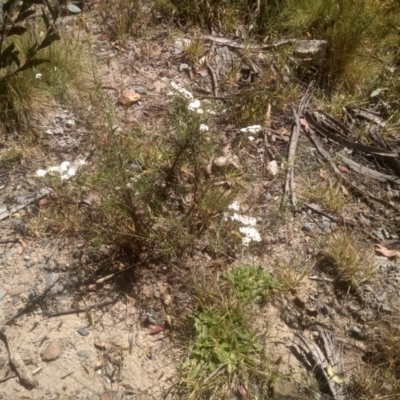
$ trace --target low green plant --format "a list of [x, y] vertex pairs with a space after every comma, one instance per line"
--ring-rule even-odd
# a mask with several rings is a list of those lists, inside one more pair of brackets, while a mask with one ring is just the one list
[[230, 272], [224, 274], [224, 278], [212, 291], [204, 286], [198, 287], [198, 309], [189, 315], [187, 320], [192, 336], [189, 345], [189, 351], [187, 359], [178, 367], [180, 377], [178, 382], [175, 386], [175, 391], [179, 398], [197, 399], [226, 398], [236, 394], [240, 387], [251, 397], [254, 387], [266, 389], [268, 382], [269, 376], [263, 366], [265, 362], [265, 352], [260, 342], [260, 337], [252, 327], [254, 320], [254, 304], [260, 300], [263, 295], [265, 300], [276, 284], [273, 278], [264, 272], [261, 267], [256, 267], [249, 265], [241, 265]]
[[[172, 97], [168, 106], [168, 112], [162, 131], [155, 132], [136, 125], [128, 132], [118, 132], [110, 128], [97, 129], [95, 158], [99, 167], [94, 171], [82, 171], [70, 186], [70, 192], [79, 193], [80, 198], [91, 196], [97, 199], [91, 206], [91, 213], [85, 207], [79, 208], [76, 199], [69, 203], [75, 203], [76, 211], [70, 210], [69, 216], [80, 221], [94, 245], [109, 244], [115, 249], [155, 256], [168, 257], [181, 255], [201, 238], [210, 242], [210, 252], [213, 248], [212, 233], [220, 228], [224, 213], [236, 195], [237, 189], [214, 184], [224, 178], [224, 171], [214, 171], [212, 176], [208, 176], [208, 168], [211, 158], [220, 151], [221, 145], [218, 133], [210, 129], [205, 131], [202, 126], [207, 116], [188, 109], [189, 101], [181, 96], [177, 95]], [[112, 113], [106, 116], [108, 126], [112, 126]], [[49, 219], [54, 222], [61, 220], [53, 216]], [[107, 109], [106, 100], [102, 99], [103, 108]], [[219, 239], [219, 249], [222, 244]]]
[[278, 287], [278, 283], [275, 277], [266, 273], [262, 267], [257, 267], [246, 264], [241, 264], [241, 265], [224, 274], [224, 277], [231, 286], [234, 294], [237, 298], [242, 300], [247, 303], [255, 302], [259, 303], [269, 295], [272, 291]]

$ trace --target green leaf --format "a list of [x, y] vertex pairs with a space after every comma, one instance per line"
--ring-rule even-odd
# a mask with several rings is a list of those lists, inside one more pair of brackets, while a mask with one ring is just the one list
[[190, 380], [191, 379], [195, 379], [201, 371], [202, 369], [203, 364], [204, 363], [200, 362], [194, 367], [196, 368], [192, 369], [189, 375]]
[[14, 22], [17, 23], [26, 19], [30, 16], [34, 14], [35, 14], [35, 10], [27, 10], [23, 12], [20, 12], [18, 16]]
[[13, 62], [17, 64], [18, 68], [20, 66], [20, 62], [18, 56], [19, 52], [15, 49], [15, 45], [16, 44], [12, 43], [0, 54], [0, 69], [6, 67], [11, 66]]
[[37, 50], [43, 49], [51, 45], [54, 41], [59, 40], [61, 39], [59, 35], [58, 34], [54, 32], [51, 32], [47, 34], [47, 35], [40, 45], [38, 46]]
[[27, 28], [20, 26], [13, 26], [12, 28], [8, 30], [6, 34], [7, 36], [11, 36], [16, 35], [14, 36], [19, 36], [23, 34], [27, 31]]
[[18, 69], [19, 72], [27, 69], [32, 68], [44, 63], [49, 62], [49, 60], [45, 59], [34, 59], [26, 62], [22, 67]]
[[43, 9], [42, 10], [42, 18], [45, 24], [47, 30], [49, 30], [50, 26], [50, 23], [47, 15]]

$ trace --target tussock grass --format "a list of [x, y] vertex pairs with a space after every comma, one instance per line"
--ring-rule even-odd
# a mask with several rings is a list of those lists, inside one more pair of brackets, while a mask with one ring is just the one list
[[355, 371], [353, 380], [350, 386], [350, 394], [355, 398], [362, 400], [372, 399], [376, 398], [383, 399], [396, 399], [400, 397], [400, 334], [398, 326], [398, 318], [394, 321], [388, 322], [379, 322], [375, 328], [375, 336], [369, 344], [367, 352], [363, 359], [364, 363]]
[[[36, 57], [50, 60], [34, 68], [23, 71], [5, 80], [0, 80], [0, 129], [9, 133], [29, 130], [31, 121], [37, 111], [43, 108], [53, 99], [68, 101], [68, 97], [73, 95], [75, 99], [85, 95], [90, 88], [90, 59], [88, 50], [82, 42], [79, 30], [62, 31], [61, 40], [53, 42], [51, 46], [39, 51]], [[16, 47], [23, 55], [37, 41], [41, 31], [41, 25], [33, 23], [31, 28], [26, 34], [13, 39]], [[1, 72], [5, 74], [10, 72], [8, 68]]]
[[324, 248], [320, 254], [325, 260], [325, 266], [331, 265], [335, 272], [331, 272], [336, 276], [338, 283], [344, 284], [346, 289], [351, 290], [357, 290], [364, 283], [371, 279], [376, 269], [373, 263], [373, 252], [368, 250], [362, 244], [352, 237], [350, 233], [345, 231], [333, 233], [329, 236], [323, 244]]

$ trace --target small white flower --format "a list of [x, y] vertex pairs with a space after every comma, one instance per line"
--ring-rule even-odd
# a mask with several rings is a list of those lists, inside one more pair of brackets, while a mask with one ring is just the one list
[[49, 171], [40, 169], [36, 171], [36, 175], [40, 177], [44, 177], [47, 173]]
[[252, 136], [248, 136], [248, 140], [250, 141], [254, 141], [256, 139]]
[[243, 235], [245, 235], [242, 239], [242, 241], [243, 245], [248, 246], [251, 241], [259, 242], [262, 240], [258, 230], [252, 227], [240, 227], [239, 230]]
[[232, 210], [239, 211], [240, 209], [240, 205], [238, 201], [234, 201], [233, 203], [228, 206], [228, 208]]
[[235, 220], [240, 222], [244, 225], [256, 226], [257, 220], [254, 218], [234, 213], [231, 217], [232, 220]]
[[54, 67], [54, 71], [57, 71], [59, 69], [56, 67]]
[[209, 127], [207, 125], [203, 124], [201, 124], [199, 128], [199, 130], [204, 132], [209, 131]]
[[36, 75], [35, 73], [35, 79], [41, 79], [42, 78], [42, 74], [41, 73], [37, 73]]
[[194, 101], [193, 99], [193, 101], [189, 103], [188, 108], [188, 109], [193, 111], [200, 108], [201, 107], [201, 103], [200, 100], [195, 99]]
[[179, 84], [176, 83], [172, 81], [171, 83], [171, 87], [175, 90], [181, 94], [186, 98], [190, 100], [193, 100], [194, 98], [191, 92], [190, 92], [184, 88]]
[[240, 129], [240, 132], [245, 133], [250, 133], [254, 134], [260, 132], [262, 129], [263, 128], [259, 125], [255, 125]]

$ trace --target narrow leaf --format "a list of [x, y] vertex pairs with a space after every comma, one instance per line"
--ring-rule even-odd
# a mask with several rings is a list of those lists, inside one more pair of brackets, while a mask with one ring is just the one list
[[27, 28], [19, 26], [13, 26], [6, 34], [6, 36], [11, 36], [16, 35], [14, 36], [19, 36], [23, 34], [27, 31]]
[[35, 12], [34, 10], [27, 10], [21, 13], [21, 11], [18, 16], [14, 22], [17, 23], [26, 19], [30, 16], [36, 13]]
[[51, 45], [54, 41], [59, 40], [61, 39], [59, 35], [57, 33], [53, 32], [51, 33], [49, 33], [38, 47], [37, 50], [43, 49]]
[[50, 61], [46, 59], [32, 59], [34, 60], [30, 60], [24, 64], [21, 68], [18, 69], [19, 72], [25, 70], [29, 69], [30, 68], [35, 67], [39, 65]]

